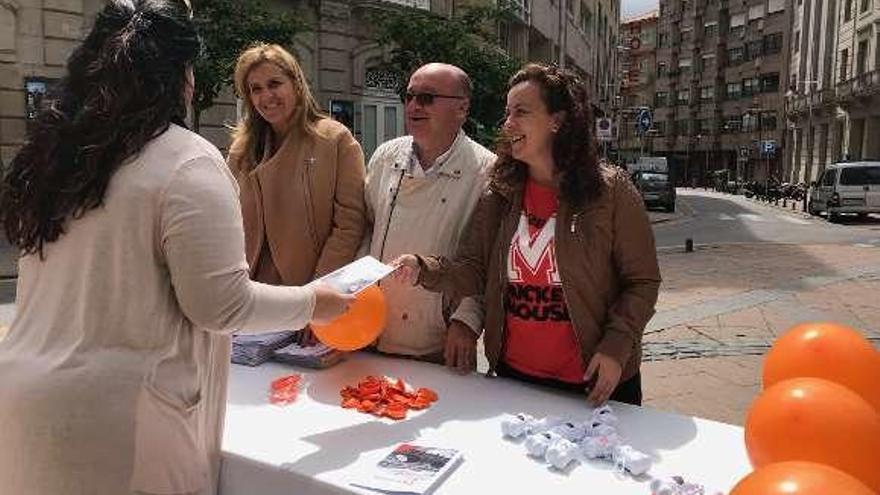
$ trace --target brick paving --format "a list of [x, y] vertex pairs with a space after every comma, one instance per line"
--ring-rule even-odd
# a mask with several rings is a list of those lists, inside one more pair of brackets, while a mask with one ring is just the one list
[[[749, 405], [760, 390], [761, 363], [764, 355], [775, 338], [793, 325], [803, 321], [834, 320], [861, 330], [876, 346], [880, 344], [880, 246], [745, 244], [704, 247], [692, 253], [661, 253], [660, 260], [664, 280], [655, 318], [649, 326], [644, 339], [643, 385], [646, 406], [742, 425]], [[664, 318], [677, 323], [669, 326], [655, 323]]]

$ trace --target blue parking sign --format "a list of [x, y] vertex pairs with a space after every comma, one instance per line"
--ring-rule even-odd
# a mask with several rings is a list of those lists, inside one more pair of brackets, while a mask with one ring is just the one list
[[637, 127], [640, 133], [645, 133], [651, 128], [652, 122], [652, 118], [650, 110], [646, 109], [642, 109], [639, 113], [637, 119]]

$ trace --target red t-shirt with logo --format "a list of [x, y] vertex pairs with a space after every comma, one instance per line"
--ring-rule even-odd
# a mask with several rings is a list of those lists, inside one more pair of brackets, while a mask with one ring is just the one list
[[555, 256], [555, 230], [558, 201], [556, 191], [529, 180], [526, 185], [522, 209], [517, 230], [514, 234], [509, 247], [507, 267], [508, 279], [505, 296], [506, 324], [507, 331], [503, 359], [511, 368], [528, 375], [543, 378], [550, 378], [570, 383], [583, 383], [585, 369], [564, 296]]

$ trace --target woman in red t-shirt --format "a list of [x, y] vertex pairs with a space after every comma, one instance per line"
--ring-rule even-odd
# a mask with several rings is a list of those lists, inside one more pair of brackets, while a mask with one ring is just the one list
[[660, 280], [653, 236], [643, 202], [624, 171], [607, 166], [597, 159], [592, 112], [584, 83], [571, 73], [549, 66], [529, 64], [511, 78], [507, 100], [507, 111], [491, 183], [475, 212], [455, 259], [404, 255], [395, 262], [401, 266], [398, 277], [456, 297], [484, 294], [486, 311], [484, 342], [491, 373], [587, 394], [590, 403], [601, 404], [610, 399], [641, 404], [640, 364], [642, 332], [654, 311]]

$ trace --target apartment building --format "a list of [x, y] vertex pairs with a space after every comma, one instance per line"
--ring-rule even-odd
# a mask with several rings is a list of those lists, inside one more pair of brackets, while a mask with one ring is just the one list
[[[326, 110], [349, 125], [369, 156], [378, 145], [405, 132], [402, 106], [396, 92], [398, 80], [380, 67], [388, 49], [371, 41], [369, 14], [376, 9], [407, 7], [433, 11], [449, 17], [465, 6], [490, 2], [495, 0], [271, 0], [278, 9], [295, 8], [307, 18], [313, 30], [298, 37], [294, 47], [319, 102]], [[67, 55], [88, 28], [89, 21], [103, 5], [103, 0], [0, 0], [0, 151], [4, 164], [9, 161], [24, 139], [28, 119], [32, 118], [47, 87], [62, 76]], [[560, 63], [582, 74], [590, 85], [600, 112], [607, 110], [616, 91], [617, 60], [615, 51], [619, 22], [620, 0], [513, 0], [514, 12], [498, 26], [501, 41], [509, 53], [525, 62], [531, 60]], [[228, 144], [228, 127], [236, 121], [237, 105], [233, 94], [228, 90], [202, 115], [200, 132], [223, 150]]]
[[788, 60], [786, 52], [790, 22], [785, 0], [660, 0], [654, 116], [655, 125], [651, 139], [654, 153], [669, 157], [679, 183], [705, 185], [720, 177], [726, 180], [764, 180], [782, 175], [782, 151], [784, 147], [784, 97], [788, 75]]
[[880, 36], [880, 0], [796, 0], [792, 21], [793, 42], [789, 85], [786, 102], [788, 139], [793, 145], [786, 155], [785, 181], [808, 183], [817, 179], [828, 164], [847, 160], [880, 160], [880, 89]]
[[646, 132], [640, 132], [637, 128], [637, 118], [642, 110], [652, 111], [657, 73], [656, 57], [657, 53], [657, 39], [658, 11], [654, 10], [625, 20], [621, 23], [620, 34], [621, 79], [620, 88], [620, 97], [616, 102], [618, 129], [617, 147], [619, 160], [626, 162], [635, 162], [640, 155], [651, 153], [650, 145], [651, 136]]

